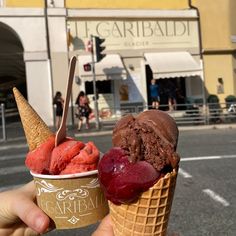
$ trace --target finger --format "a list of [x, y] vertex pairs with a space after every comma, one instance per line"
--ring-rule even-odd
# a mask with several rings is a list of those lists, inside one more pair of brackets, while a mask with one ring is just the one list
[[12, 205], [14, 209], [14, 212], [24, 223], [37, 232], [42, 233], [46, 231], [49, 225], [49, 223], [50, 221], [48, 216], [30, 200], [28, 198], [20, 197], [21, 198], [16, 201], [14, 201]]
[[21, 219], [24, 223], [37, 232], [42, 233], [46, 231], [49, 225], [50, 221], [49, 217], [34, 203], [35, 195], [35, 188], [33, 183], [32, 182], [28, 184], [23, 188], [18, 190], [17, 198], [14, 198], [11, 207], [12, 205], [12, 212]]
[[16, 235], [33, 236], [37, 236], [40, 234], [36, 232], [29, 228], [25, 225], [21, 224], [23, 225], [17, 225], [13, 227], [9, 228], [0, 228], [0, 235]]
[[92, 236], [114, 236], [113, 230], [112, 223], [110, 216], [111, 215], [107, 215], [101, 222], [96, 231], [94, 232]]

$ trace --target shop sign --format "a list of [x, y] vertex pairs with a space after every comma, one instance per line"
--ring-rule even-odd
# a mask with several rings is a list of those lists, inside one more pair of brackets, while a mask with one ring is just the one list
[[[68, 24], [70, 28], [72, 36], [77, 40], [77, 49], [82, 51], [91, 34], [106, 39], [106, 49], [109, 50], [136, 49], [166, 48], [181, 47], [197, 47], [199, 38], [198, 39], [197, 21], [181, 20], [168, 20], [162, 19], [160, 20], [118, 20], [114, 21], [110, 20], [102, 20], [98, 21], [92, 20], [85, 20], [69, 21]], [[78, 39], [80, 40], [78, 45]]]

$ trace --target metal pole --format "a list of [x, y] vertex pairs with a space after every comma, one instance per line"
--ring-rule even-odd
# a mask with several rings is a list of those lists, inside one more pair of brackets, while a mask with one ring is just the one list
[[203, 59], [200, 60], [202, 70], [202, 74], [201, 76], [202, 80], [201, 82], [202, 86], [201, 90], [202, 88], [203, 103], [203, 107], [204, 119], [204, 123], [207, 124], [208, 124], [207, 115], [207, 103], [206, 98], [205, 83], [204, 68]]
[[[47, 0], [44, 0], [44, 16], [45, 24], [46, 40], [47, 53], [48, 59], [49, 69], [49, 73], [50, 79], [49, 77], [51, 84], [51, 101], [53, 101], [53, 100], [54, 94], [53, 96], [54, 91], [53, 80], [52, 65], [51, 52], [50, 39], [49, 28], [49, 24], [48, 19], [49, 21], [48, 14], [48, 4]], [[54, 125], [56, 126], [55, 122]], [[54, 112], [54, 111], [55, 110], [51, 111]]]
[[1, 107], [2, 121], [2, 125], [3, 139], [5, 142], [7, 139], [6, 134], [6, 130], [5, 115], [5, 106], [2, 102]]
[[94, 106], [95, 114], [96, 124], [96, 128], [99, 129], [100, 127], [99, 116], [98, 103], [97, 99], [96, 82], [95, 66], [94, 53], [94, 38], [92, 34], [90, 37], [90, 38], [92, 45], [91, 55], [92, 57], [92, 68], [93, 80], [93, 84], [94, 100]]

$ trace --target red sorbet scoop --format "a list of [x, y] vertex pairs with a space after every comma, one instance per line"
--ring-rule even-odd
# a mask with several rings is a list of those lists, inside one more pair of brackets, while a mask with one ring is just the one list
[[131, 163], [128, 158], [123, 149], [119, 148], [113, 148], [105, 154], [99, 163], [98, 168], [99, 177], [101, 185], [105, 193], [106, 198], [111, 201], [115, 204], [128, 203], [133, 201], [143, 192], [149, 189], [158, 180], [160, 176], [160, 172], [156, 171], [156, 170], [152, 165], [145, 161], [140, 161], [135, 163]]

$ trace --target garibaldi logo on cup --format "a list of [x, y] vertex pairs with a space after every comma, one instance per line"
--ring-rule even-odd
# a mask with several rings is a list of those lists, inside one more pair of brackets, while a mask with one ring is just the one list
[[108, 212], [108, 204], [100, 187], [97, 176], [97, 170], [78, 174], [60, 176], [40, 175], [32, 173], [36, 187], [37, 193], [37, 203], [40, 207], [54, 222], [57, 229], [77, 228], [92, 224], [103, 218]]

